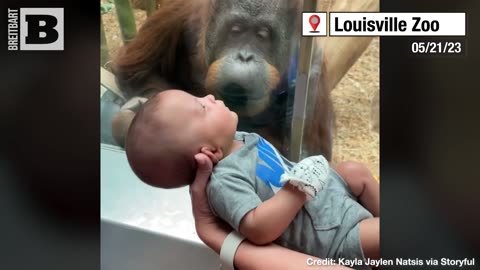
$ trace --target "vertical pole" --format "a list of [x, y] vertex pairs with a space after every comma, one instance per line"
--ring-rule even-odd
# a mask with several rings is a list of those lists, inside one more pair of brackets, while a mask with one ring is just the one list
[[157, 0], [143, 0], [145, 1], [145, 5], [147, 14], [147, 16], [149, 16], [154, 12], [156, 11], [157, 7]]
[[[300, 161], [302, 153], [303, 138], [307, 105], [307, 98], [309, 94], [310, 69], [313, 51], [313, 37], [301, 37], [300, 40], [299, 56], [295, 91], [291, 129], [289, 159], [293, 161]], [[303, 12], [311, 12], [316, 10], [317, 0], [304, 0]]]
[[110, 58], [108, 49], [106, 37], [104, 28], [102, 16], [101, 17], [101, 26], [100, 24], [101, 30], [101, 63], [100, 63], [103, 68]]
[[136, 33], [136, 27], [135, 20], [132, 9], [130, 5], [130, 0], [114, 0], [115, 6], [120, 27], [123, 41], [124, 43], [128, 43], [132, 39], [133, 39]]

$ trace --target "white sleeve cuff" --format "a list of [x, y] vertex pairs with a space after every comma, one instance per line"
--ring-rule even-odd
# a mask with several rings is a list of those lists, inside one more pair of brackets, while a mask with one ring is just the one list
[[221, 248], [220, 255], [221, 267], [220, 265], [221, 270], [234, 270], [234, 257], [237, 250], [242, 241], [246, 238], [245, 237], [234, 230], [226, 237], [226, 238], [223, 243]]

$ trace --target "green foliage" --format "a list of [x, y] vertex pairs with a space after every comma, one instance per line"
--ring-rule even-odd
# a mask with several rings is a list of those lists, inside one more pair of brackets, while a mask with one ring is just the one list
[[114, 0], [115, 8], [117, 14], [117, 18], [119, 22], [123, 42], [126, 43], [133, 39], [136, 33], [136, 27], [135, 18], [130, 4], [130, 0]]
[[108, 0], [108, 3], [101, 3], [101, 14], [103, 14], [107, 13], [113, 9], [114, 7], [113, 0]]

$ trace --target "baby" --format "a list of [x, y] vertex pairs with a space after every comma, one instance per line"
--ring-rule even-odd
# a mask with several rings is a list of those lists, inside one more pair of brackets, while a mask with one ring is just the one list
[[179, 90], [168, 90], [158, 94], [146, 102], [133, 121], [127, 136], [126, 149], [128, 160], [133, 170], [141, 180], [153, 186], [164, 188], [172, 188], [191, 184], [196, 170], [195, 154], [202, 153], [208, 156], [215, 166], [207, 190], [208, 198], [213, 212], [254, 243], [261, 245], [275, 242], [288, 248], [322, 258], [379, 259], [379, 185], [365, 166], [354, 162], [342, 162], [333, 170], [322, 156], [309, 157], [296, 164], [287, 160], [269, 143], [257, 134], [236, 131], [238, 120], [237, 114], [229, 110], [223, 102], [210, 95], [200, 98]]

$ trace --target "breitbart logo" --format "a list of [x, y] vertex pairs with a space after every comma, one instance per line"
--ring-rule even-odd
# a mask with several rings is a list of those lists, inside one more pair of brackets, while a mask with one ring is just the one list
[[8, 8], [8, 50], [64, 50], [64, 12], [63, 8], [24, 8], [16, 9]]

